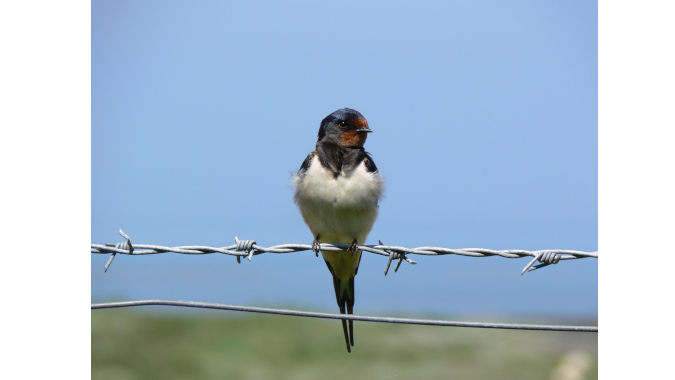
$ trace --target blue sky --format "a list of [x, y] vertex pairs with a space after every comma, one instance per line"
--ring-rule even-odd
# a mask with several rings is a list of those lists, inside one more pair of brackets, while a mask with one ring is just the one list
[[[93, 2], [92, 6], [91, 77], [91, 243], [119, 242], [121, 228], [138, 244], [230, 246], [237, 235], [265, 246], [287, 243], [311, 243], [312, 238], [292, 200], [290, 177], [314, 146], [320, 120], [339, 107], [359, 109], [374, 131], [365, 144], [386, 180], [387, 192], [368, 242], [413, 247], [432, 245], [453, 248], [598, 250], [598, 16], [595, 2], [329, 2]], [[443, 257], [413, 257], [417, 262], [383, 276], [386, 258], [365, 254], [356, 281], [355, 314], [389, 313], [516, 317], [522, 322], [542, 317], [597, 317], [598, 259], [573, 260], [520, 276], [527, 259]], [[262, 254], [237, 266], [235, 259], [224, 255], [187, 256], [167, 254], [138, 257], [118, 256], [104, 275], [105, 255], [91, 255], [92, 300], [161, 298], [265, 306], [294, 305], [313, 310], [336, 312], [331, 277], [321, 260], [306, 252], [283, 255]]]

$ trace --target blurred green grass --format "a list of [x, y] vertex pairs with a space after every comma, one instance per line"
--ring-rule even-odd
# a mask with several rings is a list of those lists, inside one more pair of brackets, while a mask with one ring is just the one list
[[597, 333], [527, 331], [421, 326], [360, 322], [355, 322], [355, 346], [351, 354], [347, 353], [339, 321], [281, 316], [267, 316], [229, 313], [227, 318], [211, 313], [185, 315], [151, 313], [126, 310], [93, 310], [91, 315], [92, 361], [92, 379], [332, 379], [448, 379], [564, 379], [576, 377], [560, 377], [567, 368], [568, 373], [581, 372], [583, 379], [597, 379]]

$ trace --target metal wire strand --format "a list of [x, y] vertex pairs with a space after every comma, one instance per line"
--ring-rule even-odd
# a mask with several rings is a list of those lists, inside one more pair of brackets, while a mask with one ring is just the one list
[[[395, 270], [396, 273], [403, 260], [413, 265], [417, 263], [405, 255], [412, 254], [428, 256], [455, 255], [474, 257], [486, 257], [497, 256], [514, 259], [524, 257], [534, 257], [521, 272], [523, 274], [565, 260], [588, 258], [598, 258], [598, 252], [587, 252], [571, 250], [541, 250], [537, 251], [515, 250], [494, 250], [482, 248], [473, 248], [453, 249], [429, 246], [411, 248], [383, 245], [380, 240], [378, 245], [359, 245], [357, 249], [387, 257], [388, 261], [385, 268], [385, 276], [393, 260], [398, 260]], [[240, 240], [235, 236], [235, 244], [223, 247], [191, 246], [168, 247], [155, 245], [137, 244], [131, 245], [131, 239], [121, 229], [119, 233], [128, 241], [119, 244], [108, 243], [104, 245], [96, 244], [91, 244], [91, 253], [98, 254], [111, 254], [111, 258], [106, 265], [106, 272], [115, 254], [136, 255], [158, 254], [170, 252], [194, 255], [218, 253], [235, 256], [240, 263], [240, 257], [247, 257], [250, 262], [253, 256], [265, 253], [281, 254], [313, 250], [312, 246], [307, 244], [287, 244], [265, 247], [257, 245], [255, 240]], [[321, 251], [346, 251], [350, 244], [332, 243], [321, 243]], [[537, 260], [543, 264], [533, 266]]]
[[186, 301], [158, 300], [141, 300], [139, 301], [132, 301], [91, 304], [91, 310], [97, 309], [116, 308], [153, 305], [210, 309], [248, 312], [330, 319], [347, 319], [357, 321], [392, 323], [422, 325], [445, 326], [502, 329], [529, 330], [562, 331], [591, 332], [598, 332], [598, 326], [543, 325], [478, 322], [435, 320], [369, 316], [347, 314], [339, 314], [292, 310], [257, 307]]

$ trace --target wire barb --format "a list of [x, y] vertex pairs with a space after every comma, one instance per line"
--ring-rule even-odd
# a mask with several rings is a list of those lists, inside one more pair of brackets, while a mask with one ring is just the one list
[[[390, 267], [392, 260], [398, 259], [395, 269], [395, 273], [398, 270], [403, 260], [407, 261], [411, 264], [417, 264], [417, 262], [406, 257], [404, 253], [399, 253], [395, 251], [388, 249], [384, 249], [382, 250], [389, 253], [389, 257], [385, 268], [384, 275], [386, 276]], [[378, 241], [380, 246], [385, 245], [379, 239]]]
[[[110, 243], [106, 243], [106, 246], [114, 246], [116, 249], [125, 250], [129, 253], [126, 254], [133, 254], [133, 246], [130, 237], [126, 234], [120, 229], [119, 233], [122, 237], [126, 239], [126, 242], [119, 243], [115, 244]], [[113, 251], [110, 257], [105, 266], [104, 272], [108, 272], [107, 271], [110, 265], [118, 252]]]
[[[521, 277], [525, 273], [553, 264], [557, 264], [560, 260], [561, 257], [557, 255], [555, 251], [541, 251], [525, 266], [521, 273]], [[532, 267], [536, 260], [544, 264], [539, 265]]]
[[[254, 254], [254, 250], [253, 246], [256, 244], [256, 240], [239, 240], [237, 236], [235, 236], [236, 247], [235, 248], [236, 251], [243, 251], [247, 253], [249, 262], [251, 262], [253, 254]], [[237, 260], [239, 264], [240, 262], [240, 256], [237, 256]]]
[[[515, 250], [504, 250], [500, 251], [481, 248], [472, 248], [454, 249], [430, 246], [410, 248], [383, 245], [380, 240], [378, 245], [359, 245], [356, 249], [387, 257], [388, 260], [385, 269], [386, 276], [393, 260], [398, 260], [395, 269], [396, 273], [403, 260], [411, 264], [417, 263], [406, 256], [413, 254], [427, 256], [458, 255], [472, 257], [486, 257], [497, 256], [514, 259], [525, 257], [534, 257], [522, 271], [520, 275], [565, 260], [588, 258], [598, 258], [598, 252], [587, 252], [571, 250], [547, 250], [537, 251]], [[91, 244], [91, 253], [100, 254], [111, 254], [111, 258], [106, 265], [106, 271], [116, 254], [139, 255], [156, 254], [170, 252], [193, 255], [218, 253], [235, 256], [240, 263], [240, 257], [247, 256], [250, 262], [253, 256], [264, 253], [272, 253], [281, 254], [305, 251], [312, 251], [314, 246], [306, 244], [287, 244], [265, 247], [258, 246], [255, 240], [240, 240], [235, 236], [235, 245], [223, 247], [189, 246], [171, 247], [141, 244], [131, 245], [131, 239], [120, 229], [120, 234], [127, 239], [127, 243], [110, 244]], [[321, 251], [346, 251], [350, 244], [332, 243], [321, 243]], [[538, 261], [543, 264], [533, 266]]]

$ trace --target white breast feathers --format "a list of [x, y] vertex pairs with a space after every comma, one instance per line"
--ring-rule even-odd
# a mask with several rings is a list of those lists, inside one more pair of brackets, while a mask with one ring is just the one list
[[378, 172], [368, 172], [363, 161], [354, 169], [347, 171], [342, 171], [339, 176], [335, 177], [332, 171], [322, 166], [319, 160], [315, 155], [307, 171], [293, 175], [294, 199], [314, 236], [321, 235], [321, 242], [329, 242], [350, 243], [356, 238], [359, 244], [363, 244], [374, 223], [377, 216], [378, 204], [383, 192], [383, 182]]

